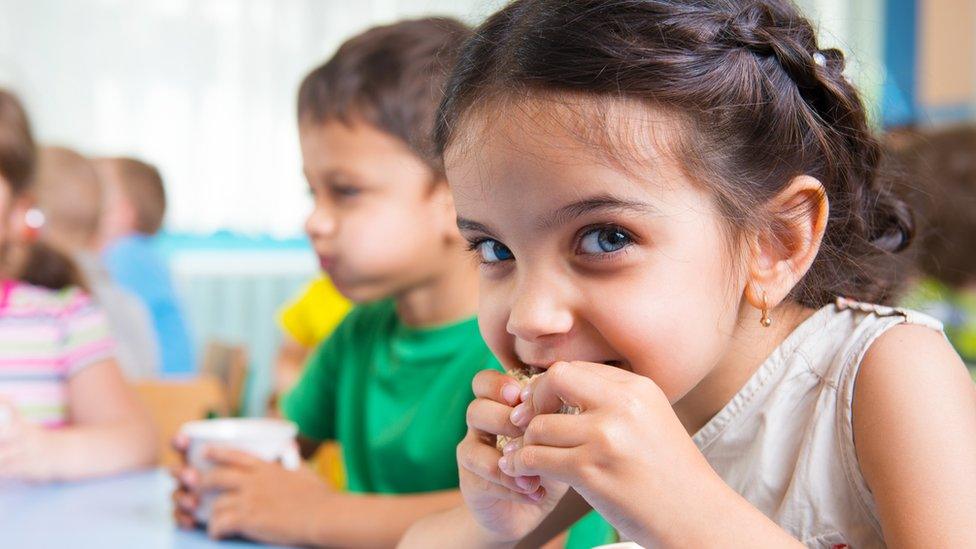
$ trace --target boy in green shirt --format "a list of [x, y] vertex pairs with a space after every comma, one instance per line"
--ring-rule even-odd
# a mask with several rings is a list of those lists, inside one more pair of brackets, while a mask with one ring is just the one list
[[428, 141], [444, 81], [461, 43], [471, 31], [462, 24], [449, 19], [424, 19], [375, 28], [345, 42], [332, 59], [306, 76], [298, 95], [298, 116], [304, 171], [316, 204], [305, 225], [322, 267], [342, 294], [359, 304], [313, 355], [300, 382], [281, 404], [283, 413], [298, 424], [301, 436], [312, 441], [339, 440], [348, 477], [348, 492], [336, 493], [310, 471], [290, 472], [239, 452], [211, 448], [209, 458], [219, 466], [207, 474], [186, 468], [176, 473], [180, 484], [174, 496], [178, 524], [191, 528], [200, 491], [220, 490], [207, 527], [212, 537], [243, 536], [265, 542], [297, 545], [392, 546], [411, 523], [421, 516], [460, 504], [455, 448], [466, 432], [465, 411], [473, 396], [469, 385], [477, 370], [500, 368], [480, 336], [476, 320], [478, 268], [458, 233], [451, 194], [440, 162]]

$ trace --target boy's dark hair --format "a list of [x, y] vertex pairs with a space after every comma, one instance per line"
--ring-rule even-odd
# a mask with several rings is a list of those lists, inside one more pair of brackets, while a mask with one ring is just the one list
[[[30, 192], [36, 167], [37, 153], [28, 118], [20, 102], [15, 95], [5, 89], [0, 89], [0, 177], [10, 187], [12, 199], [17, 199]], [[9, 241], [0, 255], [0, 260], [9, 274], [26, 283], [57, 290], [70, 286], [84, 287], [82, 278], [75, 264], [66, 256], [41, 242], [28, 243], [21, 251]], [[7, 235], [8, 241], [15, 235]]]
[[430, 136], [437, 106], [442, 97], [445, 82], [461, 45], [470, 34], [470, 29], [459, 21], [448, 18], [425, 18], [372, 28], [344, 42], [333, 57], [305, 77], [298, 92], [298, 118], [300, 124], [319, 124], [336, 119], [346, 124], [362, 120], [403, 141], [439, 177], [443, 176], [443, 163], [431, 144]]
[[691, 177], [711, 190], [734, 232], [747, 228], [774, 235], [764, 206], [796, 176], [806, 174], [819, 179], [825, 189], [831, 208], [821, 248], [808, 273], [795, 287], [790, 298], [809, 307], [819, 307], [841, 296], [875, 302], [891, 301], [902, 275], [891, 256], [909, 246], [915, 228], [909, 208], [891, 192], [881, 173], [882, 148], [871, 131], [858, 92], [843, 75], [844, 58], [840, 50], [819, 48], [814, 29], [791, 2], [778, 0], [517, 0], [487, 19], [464, 46], [447, 87], [437, 120], [435, 141], [440, 153], [450, 146], [458, 128], [472, 110], [489, 116], [499, 110], [499, 102], [564, 94], [584, 98], [637, 101], [676, 116], [681, 131], [676, 137], [677, 157]]
[[976, 282], [976, 179], [976, 125], [964, 125], [920, 131], [904, 137], [893, 148], [900, 166], [910, 177], [906, 178], [907, 185], [903, 192], [919, 213], [921, 229], [919, 243], [915, 250], [920, 271], [955, 288], [962, 288]]

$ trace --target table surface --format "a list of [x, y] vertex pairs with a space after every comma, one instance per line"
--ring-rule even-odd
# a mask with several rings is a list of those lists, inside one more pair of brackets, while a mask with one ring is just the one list
[[0, 530], [3, 547], [104, 549], [123, 548], [172, 549], [256, 548], [255, 544], [238, 540], [213, 541], [202, 530], [183, 531], [176, 528], [172, 518], [171, 492], [174, 483], [165, 470], [158, 470], [124, 475], [110, 478], [62, 484], [36, 485], [0, 481]]

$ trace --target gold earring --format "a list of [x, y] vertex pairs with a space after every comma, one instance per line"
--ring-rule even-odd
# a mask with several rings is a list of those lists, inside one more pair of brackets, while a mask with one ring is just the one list
[[771, 327], [772, 321], [769, 315], [767, 296], [764, 290], [762, 296], [763, 306], [762, 304], [760, 325], [766, 328]]

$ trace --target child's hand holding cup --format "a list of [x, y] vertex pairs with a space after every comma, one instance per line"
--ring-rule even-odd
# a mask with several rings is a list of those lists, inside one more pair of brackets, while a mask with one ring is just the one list
[[174, 497], [177, 508], [177, 520], [181, 526], [187, 526], [190, 519], [197, 524], [204, 524], [208, 522], [213, 502], [219, 493], [213, 492], [198, 493], [194, 486], [200, 478], [215, 467], [206, 454], [209, 448], [228, 448], [245, 452], [268, 462], [280, 462], [285, 469], [294, 470], [299, 468], [301, 460], [295, 440], [298, 428], [292, 423], [284, 420], [261, 418], [227, 418], [188, 422], [182, 426], [174, 444], [184, 457], [186, 467], [176, 472], [178, 487]]

